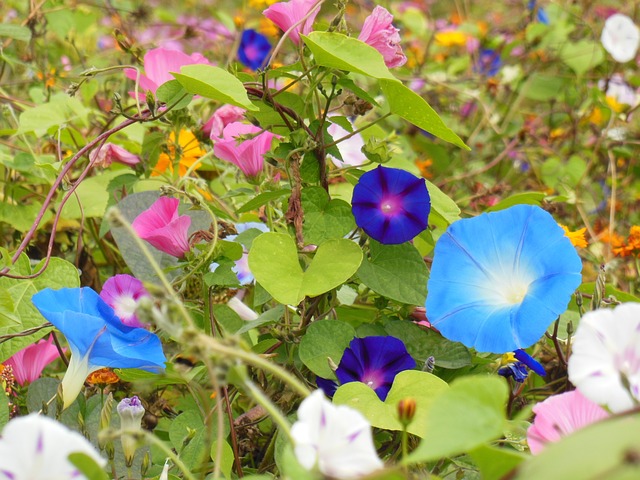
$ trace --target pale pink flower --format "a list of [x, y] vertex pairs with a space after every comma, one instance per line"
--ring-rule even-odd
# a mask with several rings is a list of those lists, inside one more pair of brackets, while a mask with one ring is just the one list
[[[285, 32], [309, 13], [317, 2], [316, 0], [291, 0], [288, 2], [281, 2], [273, 4], [262, 13], [284, 32]], [[289, 37], [296, 45], [300, 43], [300, 33], [306, 35], [312, 31], [312, 26], [316, 16], [320, 10], [320, 5], [318, 5], [305, 21], [296, 26], [290, 33]]]
[[138, 302], [141, 298], [151, 296], [144, 287], [141, 281], [130, 275], [126, 274], [119, 274], [108, 279], [104, 284], [99, 296], [110, 306], [114, 309], [115, 313], [120, 319], [123, 324], [132, 327], [144, 328], [146, 326], [140, 322], [135, 313]]
[[[359, 166], [365, 163], [367, 159], [362, 150], [364, 143], [362, 135], [358, 133], [337, 144], [337, 148], [342, 158], [342, 161], [332, 155], [328, 155], [328, 157], [336, 167], [341, 168], [348, 166]], [[337, 123], [333, 123], [328, 127], [327, 131], [335, 141], [350, 134], [349, 132]]]
[[138, 164], [142, 160], [137, 155], [133, 154], [120, 146], [112, 143], [106, 143], [103, 145], [93, 150], [89, 156], [91, 162], [97, 165], [99, 165], [105, 168], [110, 166], [113, 161], [126, 165], [131, 166]]
[[[170, 72], [179, 72], [182, 67], [186, 65], [199, 64], [211, 64], [204, 56], [199, 53], [195, 53], [188, 55], [180, 51], [161, 48], [158, 48], [147, 51], [143, 60], [144, 69], [145, 73], [140, 75], [139, 81], [140, 93], [150, 90], [155, 94], [158, 87], [167, 82], [175, 79]], [[137, 71], [134, 69], [125, 69], [124, 72], [127, 77], [135, 81], [137, 77]]]
[[[223, 160], [233, 163], [239, 167], [246, 176], [251, 177], [256, 177], [262, 172], [264, 161], [264, 154], [270, 150], [272, 141], [275, 135], [269, 131], [265, 131], [253, 125], [235, 122], [226, 126], [223, 131], [223, 139], [214, 145], [214, 155]], [[256, 134], [254, 137], [239, 142], [238, 136]]]
[[188, 230], [192, 219], [186, 215], [179, 216], [178, 212], [179, 200], [174, 198], [159, 197], [150, 208], [144, 211], [133, 221], [132, 226], [140, 238], [144, 239], [159, 250], [175, 257], [182, 258], [190, 249], [188, 238]]
[[527, 430], [527, 439], [531, 453], [536, 454], [541, 452], [547, 443], [555, 442], [577, 430], [608, 417], [608, 412], [582, 395], [579, 391], [575, 390], [550, 397], [535, 406], [532, 411], [536, 414], [533, 424]]
[[384, 7], [376, 6], [372, 13], [365, 20], [360, 34], [357, 38], [373, 47], [381, 53], [384, 59], [386, 66], [390, 68], [400, 67], [406, 63], [407, 59], [402, 50], [399, 30], [392, 25], [393, 17]]
[[5, 365], [10, 365], [15, 379], [20, 386], [32, 382], [40, 377], [44, 368], [55, 360], [60, 357], [59, 349], [53, 343], [53, 337], [51, 334], [46, 341], [43, 339], [34, 344], [30, 345], [16, 353], [4, 362]]
[[601, 36], [601, 41], [604, 48], [617, 62], [624, 63], [634, 59], [640, 46], [640, 29], [635, 24], [632, 19], [623, 14], [615, 13], [606, 20]]
[[208, 121], [204, 125], [202, 129], [205, 134], [215, 141], [222, 137], [224, 128], [229, 124], [243, 119], [245, 112], [243, 108], [228, 104], [225, 104], [216, 110]]

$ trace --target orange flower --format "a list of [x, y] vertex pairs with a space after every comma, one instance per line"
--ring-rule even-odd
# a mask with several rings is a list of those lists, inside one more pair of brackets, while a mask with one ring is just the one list
[[112, 369], [108, 368], [103, 368], [93, 372], [89, 375], [86, 381], [91, 384], [96, 385], [105, 385], [117, 383], [121, 379], [114, 373]]
[[560, 226], [563, 230], [566, 236], [571, 242], [575, 247], [583, 248], [588, 246], [588, 243], [585, 237], [586, 227], [572, 232], [568, 230], [566, 226], [560, 224]]
[[174, 170], [174, 163], [179, 157], [179, 175], [184, 176], [189, 168], [202, 156], [207, 153], [200, 147], [199, 142], [191, 131], [182, 129], [178, 137], [178, 143], [176, 146], [175, 135], [173, 131], [170, 135], [168, 145], [169, 154], [161, 153], [157, 163], [150, 176], [158, 176], [164, 173], [168, 170], [172, 175]]

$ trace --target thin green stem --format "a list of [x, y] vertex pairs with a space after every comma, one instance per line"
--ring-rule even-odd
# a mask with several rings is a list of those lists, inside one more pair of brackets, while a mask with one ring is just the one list
[[281, 432], [285, 434], [290, 441], [293, 442], [290, 429], [290, 424], [281, 412], [265, 394], [247, 377], [245, 377], [243, 383], [244, 386], [255, 400], [258, 403], [268, 412], [271, 418], [280, 428]]

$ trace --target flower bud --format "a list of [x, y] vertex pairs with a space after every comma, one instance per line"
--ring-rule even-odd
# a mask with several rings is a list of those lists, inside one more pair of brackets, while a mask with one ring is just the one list
[[145, 410], [137, 396], [123, 399], [117, 406], [117, 410], [121, 423], [121, 429], [125, 431], [121, 437], [121, 441], [125, 458], [126, 464], [129, 468], [133, 464], [133, 460], [137, 447], [137, 443], [136, 438], [131, 434], [141, 430], [141, 420], [145, 413]]
[[397, 412], [399, 420], [405, 427], [410, 424], [413, 419], [416, 411], [416, 400], [410, 397], [408, 397], [399, 401], [397, 405]]

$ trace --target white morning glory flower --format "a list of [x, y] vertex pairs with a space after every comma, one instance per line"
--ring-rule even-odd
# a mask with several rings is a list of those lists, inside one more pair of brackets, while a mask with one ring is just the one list
[[636, 56], [640, 43], [640, 30], [634, 23], [632, 19], [625, 15], [617, 13], [610, 16], [606, 21], [602, 32], [601, 39], [602, 44], [605, 49], [618, 62], [623, 63], [632, 60]]
[[618, 412], [632, 408], [640, 403], [640, 303], [625, 303], [613, 309], [601, 309], [586, 313], [582, 318], [573, 339], [573, 353], [569, 359], [568, 370], [570, 380], [583, 395], [595, 403], [608, 406], [611, 411]]
[[371, 426], [361, 413], [347, 405], [336, 406], [326, 399], [321, 390], [316, 390], [302, 402], [298, 410], [298, 421], [293, 425], [291, 432], [294, 442], [294, 452], [300, 464], [309, 471], [316, 465], [321, 473], [329, 477], [342, 478], [356, 478], [370, 473], [383, 467], [383, 463], [377, 455], [372, 437]]
[[90, 457], [99, 465], [104, 467], [107, 461], [101, 457], [87, 439], [78, 433], [50, 418], [35, 413], [24, 417], [18, 417], [12, 420], [4, 427], [0, 441], [0, 480], [68, 480], [72, 479], [81, 480], [86, 478], [68, 461], [68, 456], [73, 453], [82, 453]]

